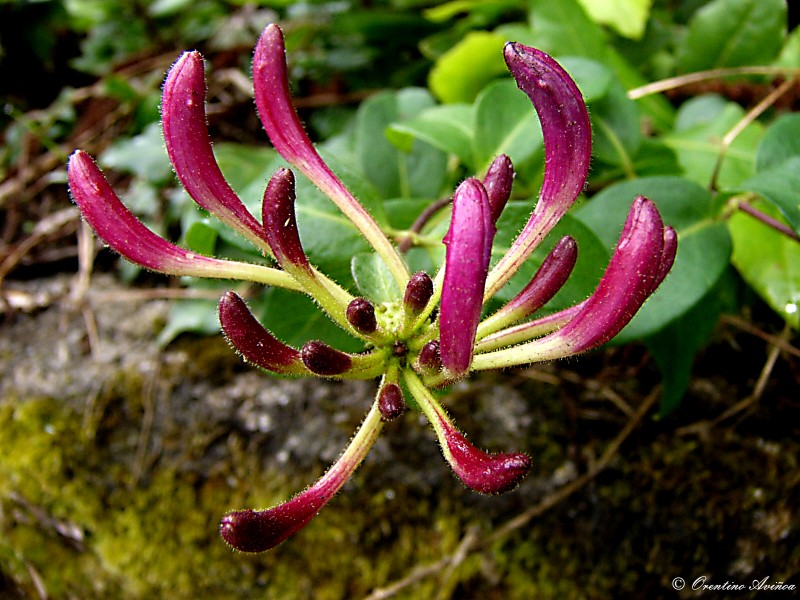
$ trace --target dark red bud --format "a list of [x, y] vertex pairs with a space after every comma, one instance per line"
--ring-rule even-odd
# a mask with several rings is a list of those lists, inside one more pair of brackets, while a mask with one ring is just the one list
[[346, 317], [348, 322], [360, 333], [368, 335], [374, 333], [377, 329], [377, 323], [374, 305], [364, 298], [355, 298], [349, 304], [346, 310]]
[[349, 355], [336, 349], [321, 341], [315, 340], [306, 343], [301, 350], [301, 357], [303, 362], [309, 370], [316, 374], [324, 376], [333, 376], [341, 374], [347, 371], [352, 366], [352, 361]]
[[438, 340], [432, 340], [423, 346], [419, 353], [418, 358], [419, 365], [424, 369], [435, 372], [441, 370], [442, 366], [440, 351], [440, 345]]
[[405, 411], [406, 403], [401, 389], [396, 383], [388, 383], [380, 389], [378, 401], [382, 421], [391, 421], [399, 417]]
[[433, 283], [431, 278], [425, 271], [421, 271], [414, 274], [410, 279], [406, 287], [403, 301], [407, 310], [414, 315], [419, 314], [426, 306], [433, 294]]

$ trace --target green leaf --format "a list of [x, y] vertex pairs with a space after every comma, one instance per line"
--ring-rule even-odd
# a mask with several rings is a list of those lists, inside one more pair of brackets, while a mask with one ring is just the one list
[[571, 56], [560, 57], [558, 62], [569, 74], [577, 84], [586, 103], [588, 103], [603, 97], [609, 92], [613, 79], [613, 74], [607, 67], [596, 61], [581, 57]]
[[730, 240], [725, 224], [714, 221], [711, 193], [686, 179], [675, 177], [652, 177], [623, 182], [605, 189], [573, 214], [588, 225], [609, 248], [615, 245], [634, 198], [641, 194], [656, 203], [665, 223], [674, 227], [679, 235], [678, 253], [672, 270], [664, 282], [616, 339], [621, 342], [639, 339], [656, 332], [691, 309], [717, 282], [728, 264], [731, 250]]
[[595, 22], [609, 26], [622, 36], [634, 39], [641, 39], [644, 33], [651, 6], [653, 0], [577, 0]]
[[413, 140], [405, 151], [397, 148], [386, 136], [387, 128], [392, 124], [410, 119], [434, 104], [434, 100], [427, 91], [419, 88], [408, 88], [402, 91], [379, 94], [364, 102], [359, 108], [356, 119], [355, 138], [355, 150], [362, 171], [378, 190], [383, 198], [402, 197], [434, 198], [438, 195], [442, 187], [446, 171], [447, 156], [440, 150], [420, 140]]
[[348, 334], [331, 320], [308, 296], [280, 288], [270, 288], [259, 301], [250, 301], [251, 310], [260, 315], [260, 322], [282, 342], [300, 349], [307, 341], [320, 340], [344, 351], [353, 352], [363, 350], [363, 344]]
[[519, 175], [525, 162], [530, 161], [537, 152], [542, 152], [543, 142], [540, 123], [533, 106], [527, 96], [520, 91], [513, 80], [502, 80], [490, 84], [480, 95], [476, 101], [475, 108], [474, 164], [476, 172], [483, 172], [497, 155], [504, 153], [511, 158]]
[[653, 356], [661, 372], [663, 387], [660, 406], [660, 416], [665, 416], [677, 408], [688, 386], [697, 352], [707, 344], [722, 313], [735, 309], [736, 279], [732, 268], [728, 268], [714, 287], [691, 309], [657, 333], [644, 340], [648, 349]]
[[589, 18], [584, 10], [576, 0], [530, 0], [529, 20], [536, 47], [552, 55], [568, 55], [581, 56], [605, 62], [608, 49], [603, 30]]
[[756, 171], [764, 171], [781, 163], [792, 157], [800, 156], [800, 114], [790, 113], [782, 115], [770, 124], [760, 142], [756, 155]]
[[208, 256], [213, 256], [215, 251], [218, 233], [209, 223], [209, 218], [199, 218], [183, 230], [183, 242], [189, 250]]
[[690, 21], [687, 35], [678, 48], [677, 56], [679, 72], [690, 72], [716, 68], [768, 64], [778, 56], [786, 31], [786, 2], [782, 0], [714, 0], [697, 11]]
[[795, 231], [800, 235], [800, 156], [795, 156], [759, 172], [754, 176], [741, 184], [741, 189], [759, 194], [777, 208]]
[[[270, 147], [256, 146], [232, 143], [220, 143], [214, 145], [214, 153], [218, 163], [226, 179], [233, 189], [241, 193], [252, 184], [258, 180], [265, 189], [268, 178], [279, 168], [276, 162], [279, 158], [277, 152]], [[261, 195], [250, 203], [251, 208], [260, 210]]]
[[162, 346], [167, 345], [179, 335], [183, 333], [193, 333], [201, 335], [210, 335], [219, 332], [219, 324], [215, 301], [202, 299], [187, 299], [174, 302], [170, 307], [166, 324], [158, 336], [157, 343]]
[[[738, 105], [729, 102], [711, 119], [701, 124], [668, 134], [662, 137], [665, 144], [674, 150], [687, 178], [703, 186], [709, 185], [720, 155], [724, 136], [737, 124], [744, 114], [744, 110]], [[763, 133], [763, 126], [757, 121], [746, 127], [736, 138], [728, 148], [717, 177], [717, 186], [722, 189], [732, 189], [737, 187], [754, 173], [756, 149]], [[682, 108], [677, 119], [681, 120]]]
[[413, 139], [421, 140], [442, 151], [456, 156], [466, 166], [472, 166], [472, 150], [474, 135], [472, 120], [472, 106], [467, 104], [449, 104], [432, 107], [424, 110], [417, 116], [408, 120], [390, 125], [386, 133], [387, 137], [396, 147], [407, 152], [412, 148]]
[[[733, 241], [733, 253], [732, 262], [747, 283], [789, 324], [795, 329], [800, 329], [800, 244], [745, 213], [737, 212], [730, 219], [728, 224]], [[764, 203], [758, 203], [757, 208], [779, 219], [776, 209]]]
[[629, 99], [626, 92], [622, 86], [615, 82], [610, 88], [606, 95], [592, 104], [590, 113], [594, 132], [592, 149], [594, 156], [612, 165], [622, 165], [629, 174], [633, 174], [633, 160], [639, 149], [642, 140], [639, 109], [635, 102]]
[[132, 138], [121, 139], [116, 141], [100, 155], [98, 162], [103, 167], [115, 169], [133, 174], [149, 182], [157, 184], [167, 182], [172, 178], [173, 174], [164, 143], [160, 124], [151, 122], [142, 133]]
[[374, 303], [393, 302], [401, 298], [402, 294], [390, 271], [381, 258], [375, 253], [353, 255], [351, 266], [353, 277], [360, 293]]
[[435, 96], [445, 103], [471, 103], [486, 84], [500, 76], [508, 73], [503, 57], [502, 50], [507, 39], [497, 34], [484, 31], [476, 31], [469, 33], [459, 42], [437, 60], [430, 72], [428, 81], [430, 89]]

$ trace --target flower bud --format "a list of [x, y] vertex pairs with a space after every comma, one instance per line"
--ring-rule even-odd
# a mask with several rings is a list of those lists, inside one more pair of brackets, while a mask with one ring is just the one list
[[383, 421], [391, 421], [399, 417], [406, 410], [406, 403], [400, 386], [394, 383], [388, 383], [380, 389], [378, 400], [380, 414]]
[[377, 329], [377, 323], [374, 305], [364, 298], [355, 298], [348, 305], [346, 311], [346, 316], [347, 320], [357, 332], [367, 335], [374, 333]]
[[347, 371], [352, 366], [352, 361], [349, 355], [336, 349], [321, 341], [317, 340], [306, 343], [301, 350], [301, 357], [303, 362], [309, 370], [318, 375], [327, 376], [332, 376], [339, 375]]
[[423, 270], [412, 275], [406, 287], [403, 300], [405, 311], [412, 316], [416, 316], [423, 311], [433, 294], [433, 283], [431, 277]]
[[496, 223], [509, 199], [511, 194], [514, 176], [514, 172], [513, 165], [510, 158], [506, 154], [502, 154], [494, 159], [487, 172], [483, 180], [483, 184], [486, 190], [489, 200], [491, 209], [492, 221]]
[[442, 366], [440, 351], [440, 344], [438, 340], [432, 340], [423, 346], [418, 355], [418, 365], [424, 370], [431, 372], [437, 372], [441, 370]]

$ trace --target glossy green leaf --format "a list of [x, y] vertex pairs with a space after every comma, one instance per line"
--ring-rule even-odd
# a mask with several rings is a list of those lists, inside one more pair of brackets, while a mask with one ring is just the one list
[[795, 231], [800, 235], [800, 156], [795, 156], [759, 172], [753, 177], [742, 183], [741, 189], [759, 194], [777, 208]]
[[359, 292], [363, 296], [375, 303], [392, 302], [401, 298], [402, 294], [389, 270], [381, 258], [376, 253], [367, 253], [354, 255], [351, 264], [352, 274]]
[[474, 31], [469, 33], [457, 44], [437, 60], [430, 72], [428, 82], [432, 93], [444, 103], [471, 103], [486, 84], [495, 78], [508, 73], [503, 57], [502, 50], [506, 40], [501, 36], [487, 31]]
[[387, 137], [386, 131], [389, 126], [412, 118], [434, 105], [434, 100], [427, 91], [419, 88], [409, 88], [396, 92], [388, 92], [377, 95], [364, 102], [359, 108], [356, 119], [355, 138], [355, 151], [361, 170], [384, 198], [407, 197], [433, 198], [439, 194], [445, 177], [447, 157], [442, 151], [420, 140], [413, 140], [405, 150], [398, 149]]
[[786, 2], [782, 0], [714, 0], [696, 12], [689, 24], [687, 35], [678, 48], [677, 57], [678, 67], [683, 73], [715, 68], [767, 64], [778, 56], [786, 31]]
[[[745, 213], [738, 212], [729, 219], [729, 227], [733, 242], [733, 251], [732, 262], [747, 283], [788, 323], [795, 329], [800, 329], [800, 244]], [[779, 215], [775, 209], [764, 203], [760, 203], [757, 208], [777, 218]]]
[[643, 36], [652, 3], [652, 0], [578, 0], [591, 19], [598, 23], [607, 25], [624, 37], [639, 39]]
[[472, 166], [473, 157], [472, 152], [474, 134], [472, 120], [472, 106], [467, 104], [449, 104], [430, 107], [422, 111], [419, 115], [408, 120], [392, 124], [387, 130], [386, 135], [395, 146], [402, 150], [409, 151], [412, 147], [414, 139], [421, 140], [444, 152], [457, 156], [461, 163], [467, 166]]
[[592, 103], [590, 112], [593, 128], [593, 155], [610, 164], [623, 166], [628, 173], [633, 173], [633, 160], [638, 151], [642, 141], [639, 109], [635, 102], [628, 98], [626, 92], [618, 83], [611, 86], [607, 94], [600, 99]]
[[584, 10], [576, 0], [530, 0], [529, 20], [536, 46], [552, 55], [581, 56], [604, 62], [608, 51], [604, 33], [599, 25], [589, 18]]
[[589, 103], [606, 95], [610, 89], [613, 79], [613, 74], [608, 68], [599, 62], [582, 57], [566, 56], [558, 59], [559, 64], [564, 68], [578, 85], [585, 102]]
[[[715, 171], [722, 148], [723, 137], [742, 119], [744, 111], [739, 105], [729, 102], [711, 119], [703, 123], [665, 135], [663, 139], [664, 143], [674, 150], [687, 178], [703, 186], [708, 186]], [[717, 176], [717, 187], [724, 189], [734, 189], [754, 173], [756, 149], [763, 133], [763, 126], [756, 122], [751, 124], [742, 131], [728, 148]], [[682, 117], [679, 111], [678, 120]]]
[[780, 116], [767, 128], [757, 150], [756, 157], [756, 169], [761, 172], [784, 162], [789, 158], [800, 156], [800, 114], [794, 113], [789, 113]]
[[543, 149], [543, 141], [540, 124], [534, 108], [527, 96], [520, 91], [513, 80], [502, 80], [491, 84], [480, 94], [475, 105], [475, 133], [474, 142], [475, 168], [476, 172], [483, 172], [497, 155], [504, 153], [510, 157], [519, 173], [521, 167]]
[[616, 243], [624, 221], [636, 196], [642, 195], [656, 202], [665, 224], [675, 227], [679, 237], [678, 253], [672, 270], [664, 282], [616, 339], [621, 342], [633, 341], [654, 333], [688, 311], [715, 285], [729, 262], [731, 247], [730, 239], [725, 224], [715, 221], [712, 209], [712, 196], [707, 190], [685, 179], [676, 177], [652, 177], [627, 181], [609, 187], [573, 213], [594, 231], [608, 248]]

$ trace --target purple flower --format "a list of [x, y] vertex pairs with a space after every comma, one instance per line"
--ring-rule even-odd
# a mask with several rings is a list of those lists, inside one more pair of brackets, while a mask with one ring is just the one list
[[139, 266], [172, 275], [246, 280], [308, 294], [332, 320], [366, 344], [364, 353], [347, 354], [319, 340], [308, 340], [300, 349], [287, 345], [263, 327], [238, 295], [228, 291], [219, 302], [219, 320], [226, 338], [248, 363], [281, 375], [380, 380], [371, 409], [344, 453], [315, 484], [286, 502], [265, 510], [235, 510], [223, 517], [219, 530], [226, 543], [243, 552], [261, 552], [277, 545], [307, 525], [359, 466], [385, 424], [398, 421], [410, 403], [429, 420], [448, 464], [467, 487], [490, 495], [514, 489], [531, 467], [531, 459], [523, 453], [486, 453], [471, 444], [443, 409], [432, 390], [478, 370], [509, 367], [570, 356], [597, 347], [619, 333], [658, 286], [672, 267], [678, 243], [674, 229], [664, 225], [653, 202], [636, 197], [610, 262], [594, 293], [580, 304], [542, 317], [534, 316], [566, 282], [577, 259], [577, 243], [568, 235], [556, 243], [528, 285], [496, 312], [482, 318], [487, 302], [503, 287], [572, 205], [585, 185], [591, 153], [591, 129], [587, 109], [574, 82], [552, 58], [535, 49], [510, 42], [504, 50], [506, 61], [521, 90], [529, 96], [541, 120], [546, 156], [543, 186], [532, 215], [506, 254], [490, 269], [495, 224], [511, 195], [515, 169], [506, 155], [499, 155], [482, 178], [467, 178], [455, 191], [443, 265], [434, 277], [421, 271], [411, 276], [403, 257], [377, 223], [325, 163], [303, 129], [290, 101], [283, 36], [278, 26], [269, 25], [257, 43], [253, 67], [256, 103], [264, 129], [278, 152], [323, 191], [355, 225], [385, 263], [403, 295], [378, 307], [365, 298], [356, 297], [317, 270], [305, 253], [295, 218], [295, 179], [291, 169], [279, 169], [266, 185], [260, 223], [251, 215], [223, 177], [213, 153], [205, 121], [205, 85], [202, 56], [187, 51], [170, 70], [163, 89], [163, 126], [167, 150], [179, 179], [197, 204], [255, 244], [277, 267], [218, 259], [190, 252], [152, 233], [122, 204], [90, 157], [78, 149], [68, 161], [69, 189], [87, 221], [110, 247]]

